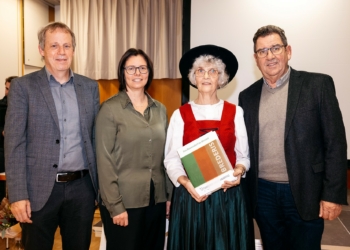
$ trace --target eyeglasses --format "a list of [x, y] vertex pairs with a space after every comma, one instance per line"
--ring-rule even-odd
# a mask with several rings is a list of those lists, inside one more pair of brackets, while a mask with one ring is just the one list
[[137, 69], [138, 69], [141, 74], [147, 74], [148, 72], [148, 67], [144, 65], [137, 67], [133, 66], [129, 66], [124, 68], [129, 75], [133, 75], [135, 74]]
[[202, 77], [205, 76], [206, 71], [207, 72], [209, 76], [214, 77], [218, 75], [219, 74], [218, 70], [214, 69], [213, 68], [208, 70], [208, 71], [203, 70], [205, 69], [200, 68], [195, 71], [195, 75], [198, 77]]
[[260, 49], [255, 52], [259, 58], [263, 58], [267, 56], [268, 54], [269, 49], [273, 55], [278, 55], [282, 53], [282, 48], [288, 46], [286, 45], [275, 45], [270, 48], [266, 48]]

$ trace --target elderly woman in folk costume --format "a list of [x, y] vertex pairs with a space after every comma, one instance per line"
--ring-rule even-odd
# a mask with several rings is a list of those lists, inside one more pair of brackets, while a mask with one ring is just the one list
[[[173, 196], [169, 228], [168, 249], [173, 250], [199, 249], [203, 250], [208, 249], [254, 249], [252, 235], [248, 233], [248, 224], [245, 201], [240, 183], [242, 177], [244, 178], [250, 166], [249, 152], [247, 135], [243, 117], [243, 110], [235, 105], [217, 98], [217, 90], [222, 88], [232, 80], [238, 70], [238, 62], [233, 53], [224, 48], [212, 45], [204, 45], [193, 48], [183, 55], [179, 67], [183, 78], [187, 78], [192, 86], [198, 89], [198, 95], [196, 99], [182, 106], [172, 115], [167, 134], [164, 163], [169, 177], [176, 187]], [[234, 181], [225, 181], [221, 189], [209, 195], [199, 196], [189, 179], [176, 150], [210, 131], [216, 132], [234, 169], [234, 175], [238, 178]]]

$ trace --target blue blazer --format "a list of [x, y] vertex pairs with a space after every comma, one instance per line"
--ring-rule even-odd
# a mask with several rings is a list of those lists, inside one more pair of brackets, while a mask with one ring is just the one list
[[[45, 205], [52, 191], [55, 181], [59, 159], [60, 147], [56, 140], [60, 140], [60, 132], [57, 114], [53, 97], [49, 85], [45, 68], [39, 71], [14, 79], [11, 84], [11, 89], [8, 96], [8, 107], [6, 115], [5, 132], [5, 162], [8, 191], [10, 202], [15, 202], [21, 200], [29, 199], [32, 211], [38, 211]], [[98, 86], [96, 82], [90, 79], [74, 73], [74, 84], [79, 108], [80, 126], [85, 152], [87, 158], [90, 176], [97, 195], [98, 187], [94, 143], [94, 134], [95, 118], [99, 109], [99, 95]]]
[[[335, 93], [334, 80], [328, 75], [298, 71], [291, 69], [288, 92], [287, 109], [284, 137], [285, 156], [289, 181], [296, 206], [301, 217], [305, 220], [319, 219], [320, 199], [339, 204], [347, 204], [347, 147], [345, 130], [341, 113]], [[247, 192], [248, 205], [254, 215], [257, 197], [259, 162], [259, 106], [263, 79], [260, 79], [239, 94], [239, 105], [244, 109], [244, 117], [247, 129], [251, 161], [251, 167], [243, 184]]]

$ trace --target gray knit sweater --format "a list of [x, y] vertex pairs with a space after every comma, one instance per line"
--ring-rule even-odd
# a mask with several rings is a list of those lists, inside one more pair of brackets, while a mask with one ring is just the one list
[[282, 84], [282, 85], [273, 89], [269, 88], [267, 84], [263, 84], [259, 110], [259, 178], [275, 182], [288, 182], [288, 178], [284, 150], [284, 133], [285, 129], [286, 111], [288, 94], [289, 76]]

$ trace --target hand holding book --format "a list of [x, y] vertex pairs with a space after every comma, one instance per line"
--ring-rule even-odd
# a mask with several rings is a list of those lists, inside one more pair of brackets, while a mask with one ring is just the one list
[[241, 176], [241, 174], [235, 172], [235, 170], [232, 171], [234, 171], [233, 175], [236, 179], [232, 181], [226, 180], [224, 182], [221, 187], [222, 187], [222, 188], [225, 193], [229, 187], [230, 188], [236, 186], [240, 184]]
[[[234, 176], [234, 171], [230, 162], [217, 136], [216, 132], [210, 132], [182, 147], [178, 151], [180, 158], [188, 176], [196, 192], [201, 196], [210, 194], [220, 189], [224, 184], [223, 188], [229, 188], [236, 184], [237, 177]], [[238, 184], [240, 179], [239, 177]]]
[[178, 182], [185, 187], [192, 197], [194, 199], [198, 202], [202, 202], [206, 200], [208, 197], [208, 195], [204, 195], [200, 196], [193, 186], [190, 180], [187, 176], [181, 176], [178, 178]]

